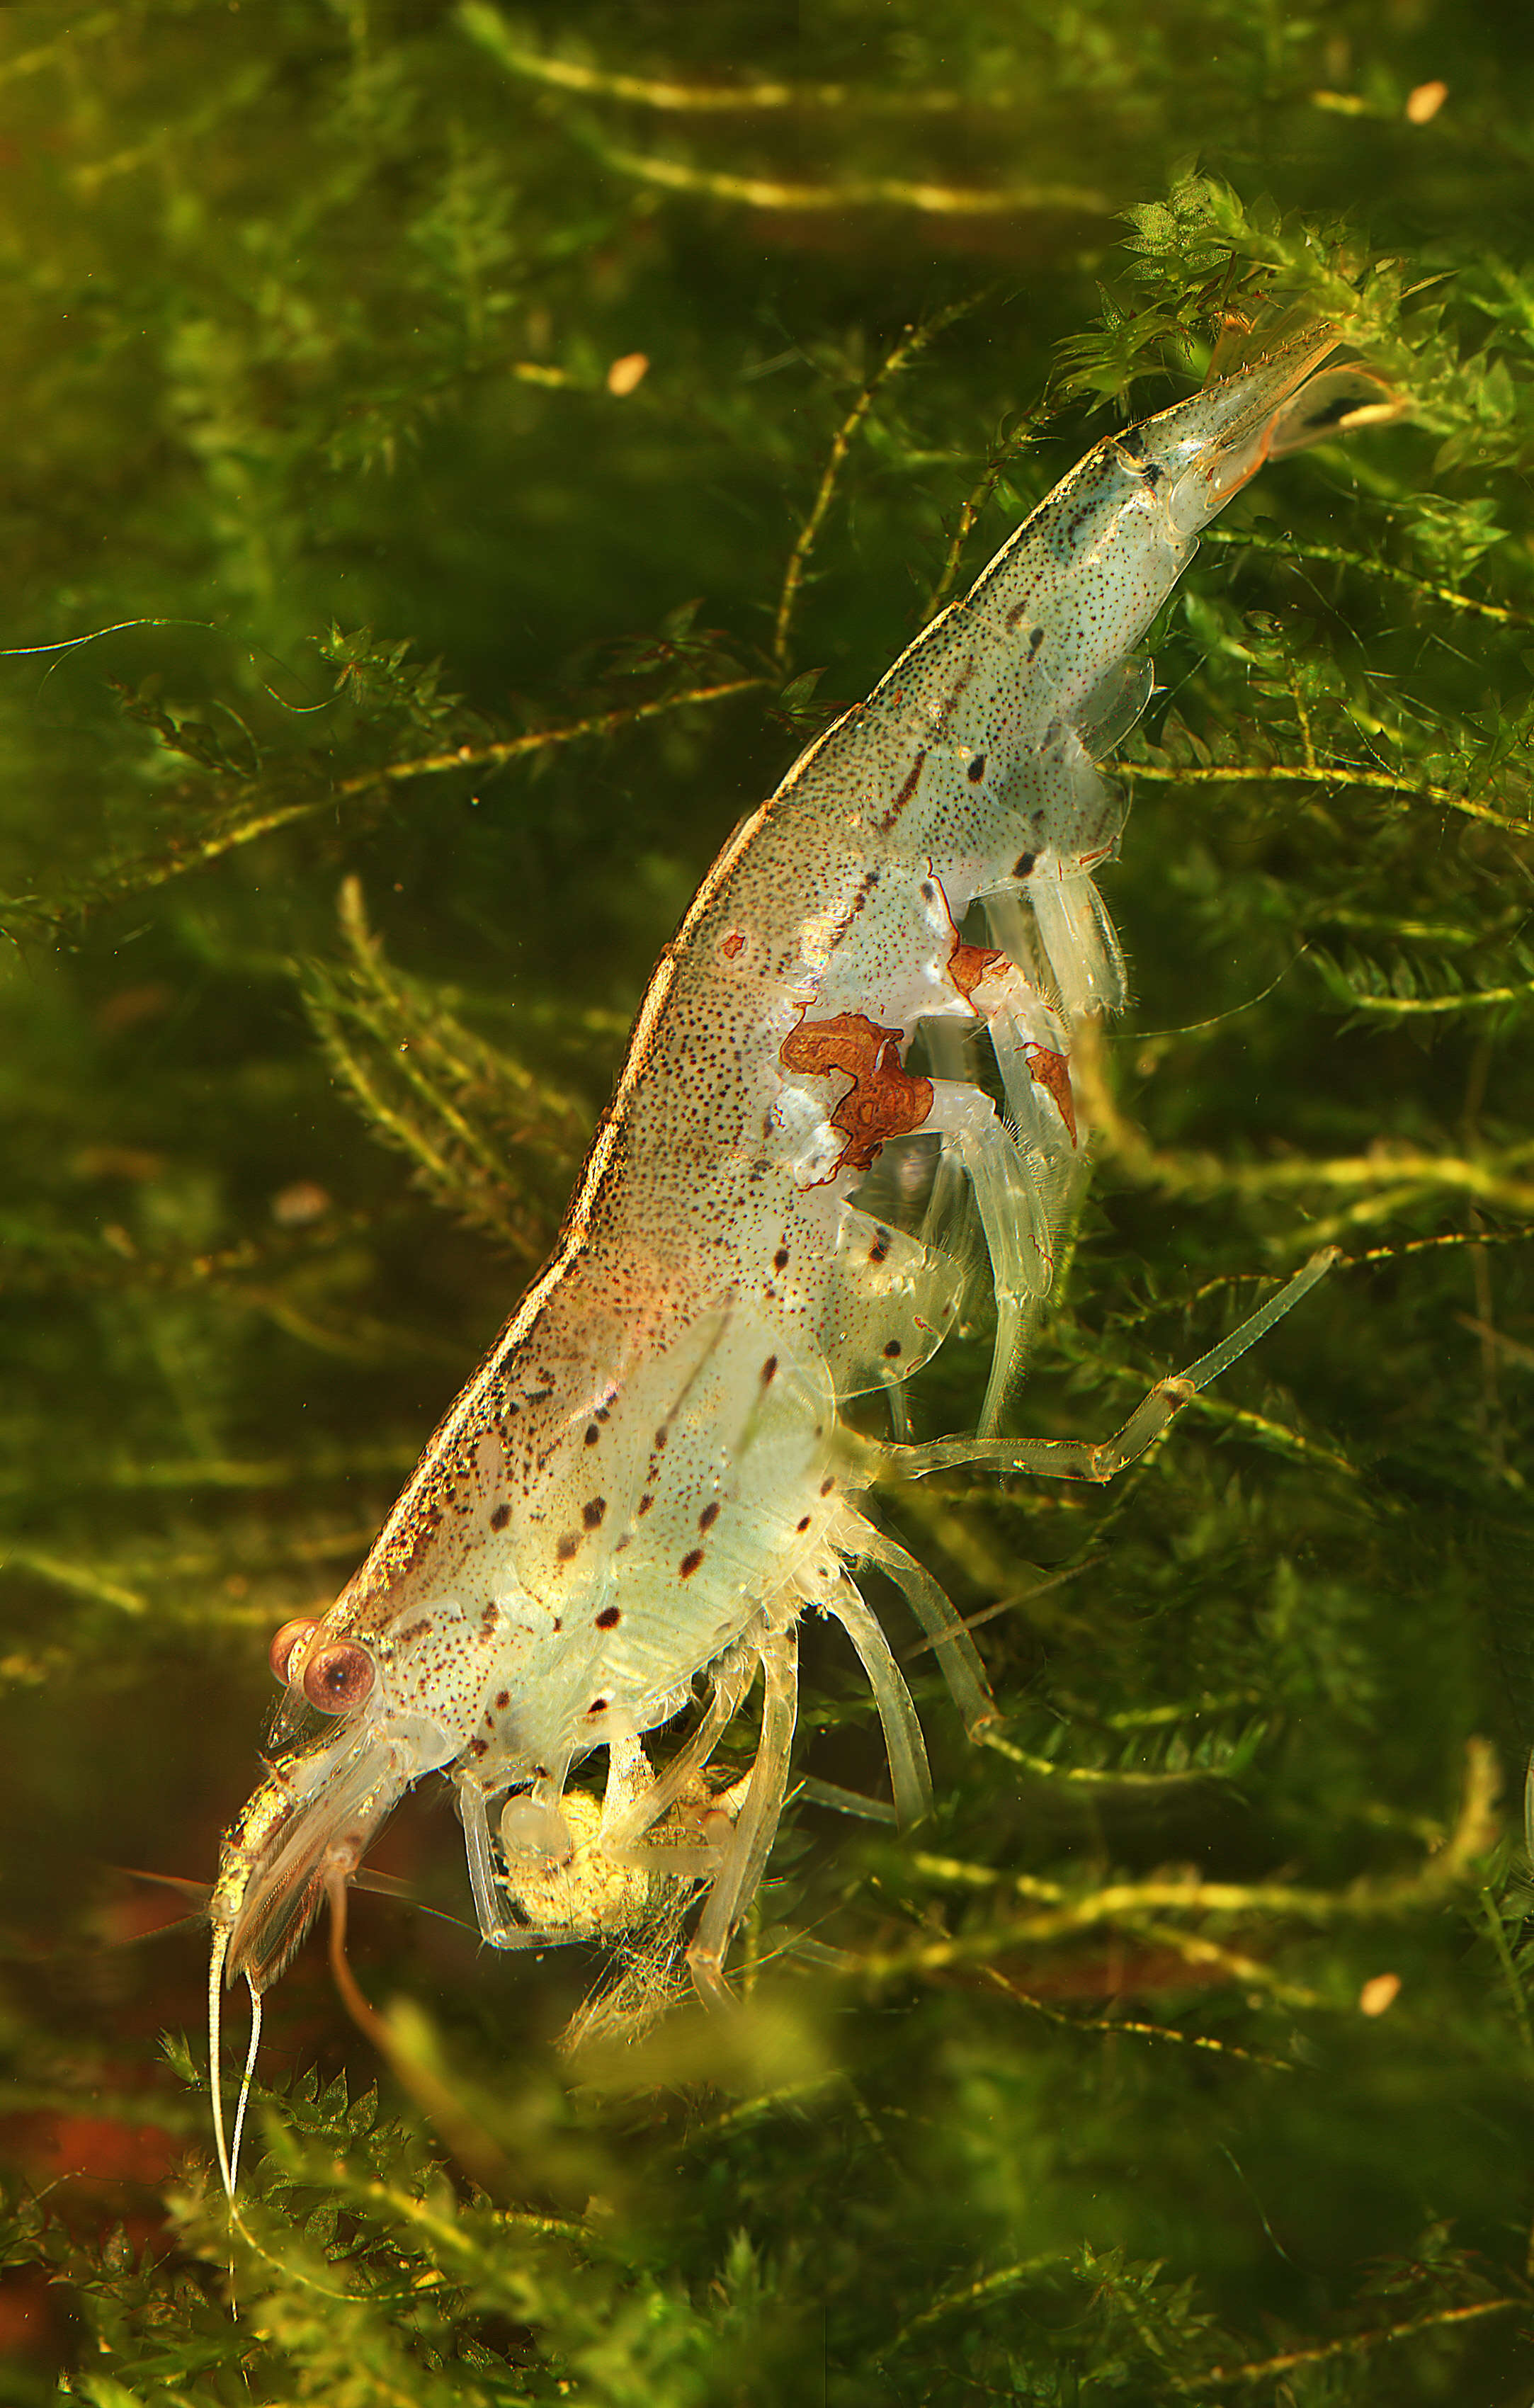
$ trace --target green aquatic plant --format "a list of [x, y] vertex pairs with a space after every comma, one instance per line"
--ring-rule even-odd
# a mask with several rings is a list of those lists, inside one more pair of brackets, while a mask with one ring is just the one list
[[[1534, 1719], [1528, 1603], [1530, 667], [1534, 663], [1528, 45], [1518, 11], [1005, 5], [445, 7], [431, 0], [12, 7], [0, 25], [7, 600], [0, 674], [0, 1193], [6, 2166], [0, 2397], [205, 2407], [254, 2400], [868, 2403], [1510, 2401], [1530, 2387], [1534, 1925], [1515, 1809]], [[913, 1840], [828, 1807], [878, 1788], [871, 1703], [809, 1632], [797, 1797], [741, 1952], [745, 2013], [727, 2029], [669, 1997], [664, 1932], [636, 1942], [582, 2048], [556, 2046], [600, 1970], [585, 1954], [486, 1962], [462, 1928], [461, 1856], [425, 1798], [379, 1854], [409, 1893], [352, 1900], [351, 2020], [319, 1940], [273, 1994], [235, 2228], [210, 2168], [198, 1929], [122, 1867], [203, 1882], [254, 1769], [270, 1630], [333, 1595], [551, 1237], [649, 968], [720, 841], [831, 710], [858, 695], [1098, 432], [1182, 391], [1262, 308], [1336, 313], [1411, 415], [1267, 474], [1215, 528], [1154, 637], [1160, 693], [1123, 756], [1135, 807], [1109, 884], [1138, 999], [1087, 1053], [1096, 1168], [1072, 1260], [1017, 1413], [1030, 1432], [1096, 1435], [1322, 1242], [1347, 1264], [1113, 1490], [926, 1482], [889, 1508], [973, 1619], [1006, 1719], [970, 1749], [914, 1636], [906, 1666], [934, 1747], [940, 1809]], [[988, 1346], [982, 1327], [945, 1347], [915, 1395], [932, 1431], [972, 1421]]]

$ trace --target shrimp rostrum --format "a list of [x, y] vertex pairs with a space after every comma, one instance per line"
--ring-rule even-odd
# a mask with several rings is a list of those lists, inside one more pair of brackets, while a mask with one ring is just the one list
[[[1321, 1275], [1319, 1258], [1203, 1361], [1157, 1387], [1105, 1443], [1011, 1441], [1000, 1417], [1078, 1193], [1086, 1132], [1071, 1073], [1072, 1028], [1122, 999], [1122, 960], [1092, 873], [1117, 850], [1125, 804], [1097, 767], [1145, 707], [1153, 671], [1133, 651], [1195, 551], [1198, 532], [1269, 459], [1380, 413], [1381, 389], [1354, 369], [1324, 368], [1336, 339], [1315, 329], [1092, 450], [874, 689], [810, 747], [725, 846], [657, 967], [552, 1257], [437, 1430], [363, 1566], [324, 1617], [280, 1632], [272, 1660], [285, 1689], [268, 1775], [227, 1839], [214, 1898], [210, 1998], [242, 1976], [259, 2004], [330, 1886], [350, 1877], [391, 1810], [429, 1771], [452, 1782], [481, 1933], [497, 1949], [614, 1934], [689, 1883], [700, 1900], [687, 1961], [704, 1997], [723, 1997], [725, 1951], [762, 1876], [783, 1801], [796, 1714], [796, 1627], [809, 1606], [839, 1623], [867, 1674], [882, 1721], [898, 1817], [919, 1818], [929, 1790], [923, 1733], [887, 1640], [855, 1577], [867, 1567], [893, 1582], [928, 1635], [971, 1730], [994, 1713], [978, 1655], [935, 1580], [869, 1516], [870, 1486], [957, 1464], [1106, 1480]], [[976, 1437], [910, 1444], [899, 1392], [956, 1323], [964, 1289], [968, 1191], [988, 1256], [996, 1305], [995, 1357]], [[881, 1150], [919, 1137], [932, 1164], [925, 1220], [879, 1211]], [[728, 1787], [709, 1781], [712, 1751], [760, 1680], [759, 1729], [750, 1772]], [[845, 1401], [887, 1391], [896, 1435], [878, 1443], [846, 1428]], [[965, 1035], [988, 1037], [1004, 1113], [966, 1068]], [[605, 1750], [604, 1789], [566, 1791], [573, 1770]], [[668, 1758], [652, 1761], [652, 1735], [681, 1724]]]

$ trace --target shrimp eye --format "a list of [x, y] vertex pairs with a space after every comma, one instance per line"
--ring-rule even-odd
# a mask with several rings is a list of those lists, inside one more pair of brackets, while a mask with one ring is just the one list
[[321, 1649], [307, 1665], [303, 1678], [304, 1692], [310, 1704], [324, 1714], [338, 1714], [350, 1712], [366, 1700], [377, 1678], [373, 1659], [365, 1648], [353, 1642], [341, 1642]]
[[280, 1684], [289, 1685], [294, 1656], [308, 1640], [318, 1625], [314, 1617], [302, 1617], [286, 1622], [274, 1636], [269, 1647], [269, 1660], [273, 1675]]

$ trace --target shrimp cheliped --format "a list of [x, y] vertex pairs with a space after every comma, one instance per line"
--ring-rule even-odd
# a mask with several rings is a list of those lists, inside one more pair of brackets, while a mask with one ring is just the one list
[[[796, 1715], [797, 1623], [811, 1606], [842, 1626], [878, 1703], [899, 1820], [919, 1819], [929, 1794], [923, 1730], [883, 1629], [854, 1576], [873, 1571], [901, 1593], [933, 1645], [971, 1731], [995, 1713], [978, 1652], [936, 1581], [869, 1516], [870, 1487], [956, 1465], [1107, 1481], [1310, 1289], [1331, 1259], [1319, 1255], [1218, 1347], [1153, 1390], [1105, 1443], [1009, 1440], [998, 1425], [1080, 1189], [1087, 1132], [1071, 1072], [1072, 1029], [1122, 1000], [1123, 962], [1092, 872], [1116, 851], [1126, 807], [1097, 765], [1134, 724], [1153, 688], [1151, 665], [1131, 653], [1191, 557], [1200, 530], [1266, 462], [1386, 411], [1380, 386], [1354, 368], [1324, 368], [1336, 338], [1315, 328], [1091, 451], [863, 702], [822, 736], [724, 847], [655, 972], [552, 1258], [438, 1428], [366, 1561], [326, 1616], [280, 1632], [272, 1664], [286, 1690], [268, 1774], [227, 1838], [213, 1901], [209, 1993], [219, 2159], [232, 2190], [217, 2074], [222, 1986], [242, 1977], [258, 2007], [327, 1892], [351, 1876], [391, 1810], [429, 1771], [452, 1782], [483, 1939], [504, 1950], [630, 1932], [681, 1895], [698, 1901], [686, 1961], [704, 1998], [725, 1998], [725, 1951], [764, 1872], [784, 1796]], [[968, 1189], [990, 1259], [997, 1333], [978, 1436], [910, 1443], [901, 1388], [954, 1326], [964, 1291]], [[761, 1678], [754, 1761], [731, 1786], [709, 1778], [712, 1751]], [[844, 1401], [886, 1391], [896, 1435], [879, 1443], [842, 1424]], [[915, 1154], [925, 1182], [925, 1217], [902, 1227], [889, 1169]], [[988, 1037], [1006, 1115], [966, 1070], [965, 1037]], [[601, 1794], [569, 1777], [605, 1751]], [[667, 1756], [652, 1739], [689, 1716]]]

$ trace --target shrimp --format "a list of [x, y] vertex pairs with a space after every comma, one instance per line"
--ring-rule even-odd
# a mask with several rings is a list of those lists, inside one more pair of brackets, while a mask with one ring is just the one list
[[[1154, 673], [1133, 652], [1215, 515], [1267, 461], [1382, 413], [1381, 387], [1354, 369], [1324, 368], [1337, 338], [1314, 327], [1090, 452], [863, 701], [815, 741], [724, 847], [655, 972], [552, 1256], [441, 1424], [363, 1565], [325, 1617], [280, 1631], [271, 1660], [283, 1690], [267, 1776], [227, 1837], [211, 1904], [210, 2034], [219, 2163], [232, 2196], [237, 2148], [226, 2150], [218, 2070], [221, 1987], [243, 1977], [254, 2015], [329, 1888], [351, 1876], [394, 1806], [430, 1771], [452, 1783], [481, 1935], [497, 1950], [633, 1936], [695, 1893], [702, 1899], [686, 1959], [704, 2000], [725, 2000], [724, 1955], [763, 1874], [783, 1803], [796, 1716], [797, 1624], [810, 1607], [841, 1625], [880, 1712], [898, 1821], [917, 1821], [930, 1796], [923, 1729], [883, 1630], [853, 1575], [867, 1567], [895, 1584], [934, 1645], [971, 1735], [996, 1714], [979, 1655], [937, 1581], [869, 1515], [869, 1487], [957, 1465], [1108, 1481], [1312, 1285], [1332, 1258], [1319, 1256], [1211, 1354], [1154, 1388], [1107, 1442], [1010, 1440], [998, 1426], [1082, 1185], [1086, 1129], [1071, 1074], [1072, 1028], [1123, 1000], [1123, 960], [1093, 872], [1115, 853], [1127, 806], [1098, 767], [1146, 706]], [[956, 1323], [965, 1288], [966, 1197], [977, 1211], [996, 1301], [994, 1359], [976, 1436], [911, 1443], [899, 1393]], [[877, 1210], [882, 1152], [925, 1147], [932, 1192], [918, 1227]], [[760, 1678], [760, 1725], [749, 1773], [716, 1791], [710, 1759]], [[882, 1390], [894, 1405], [891, 1440], [859, 1438], [840, 1409]], [[963, 1039], [987, 1036], [1007, 1116], [966, 1069]], [[658, 1768], [645, 1742], [692, 1709], [693, 1727]], [[607, 1751], [601, 1797], [566, 1784], [596, 1750]]]

